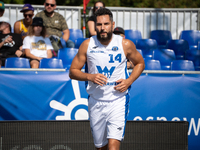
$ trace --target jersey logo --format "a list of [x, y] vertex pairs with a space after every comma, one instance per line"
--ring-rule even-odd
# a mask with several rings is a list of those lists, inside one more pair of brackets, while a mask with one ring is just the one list
[[112, 51], [117, 51], [119, 48], [117, 46], [113, 46], [115, 47], [112, 47]]
[[98, 48], [98, 46], [94, 46], [94, 47], [91, 48], [94, 49]]
[[110, 78], [111, 77], [113, 72], [115, 68], [114, 66], [110, 68], [110, 70], [105, 66], [103, 70], [100, 66], [96, 66], [99, 73], [103, 74], [104, 75], [108, 78]]

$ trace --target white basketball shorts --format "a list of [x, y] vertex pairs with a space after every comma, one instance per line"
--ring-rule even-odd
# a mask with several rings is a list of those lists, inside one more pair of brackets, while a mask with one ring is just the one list
[[98, 148], [102, 147], [108, 144], [108, 139], [115, 139], [121, 141], [124, 139], [125, 127], [128, 113], [129, 101], [129, 94], [123, 96], [116, 100], [112, 101], [100, 101], [96, 100], [91, 97], [89, 97], [88, 107], [90, 122], [91, 129], [94, 141], [95, 147]]

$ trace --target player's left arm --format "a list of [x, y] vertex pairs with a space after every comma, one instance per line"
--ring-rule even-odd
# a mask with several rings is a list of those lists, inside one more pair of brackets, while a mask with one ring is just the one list
[[126, 55], [127, 59], [129, 59], [134, 65], [134, 67], [129, 77], [130, 78], [124, 79], [120, 79], [117, 81], [115, 82], [120, 83], [114, 87], [116, 91], [117, 90], [121, 92], [125, 92], [128, 88], [141, 74], [145, 67], [144, 60], [141, 54], [137, 51], [135, 46], [133, 42], [129, 40], [125, 39], [123, 39], [122, 43], [125, 55]]

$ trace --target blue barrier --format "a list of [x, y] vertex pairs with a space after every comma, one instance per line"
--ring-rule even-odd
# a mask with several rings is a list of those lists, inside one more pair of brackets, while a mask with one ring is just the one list
[[[45, 71], [44, 69], [41, 71], [26, 71], [26, 69], [22, 71], [15, 70], [15, 71], [0, 70], [0, 120], [76, 120], [88, 120], [87, 99], [88, 95], [85, 89], [85, 85], [83, 81], [69, 80], [68, 71], [63, 70], [61, 71]], [[176, 74], [172, 73], [166, 73], [142, 74], [132, 85], [130, 92], [130, 110], [128, 120], [152, 120], [175, 121], [180, 121], [184, 120], [189, 122], [188, 137], [189, 150], [200, 150], [200, 134], [199, 136], [200, 125], [200, 74]]]

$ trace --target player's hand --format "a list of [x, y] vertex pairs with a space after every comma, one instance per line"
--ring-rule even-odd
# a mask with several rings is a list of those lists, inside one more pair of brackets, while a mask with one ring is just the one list
[[123, 79], [120, 79], [116, 81], [117, 85], [113, 88], [116, 90], [122, 92], [124, 92], [128, 89], [129, 85], [127, 80]]
[[91, 79], [92, 82], [102, 86], [106, 84], [107, 82], [107, 77], [102, 74], [93, 74], [92, 77], [92, 81]]

